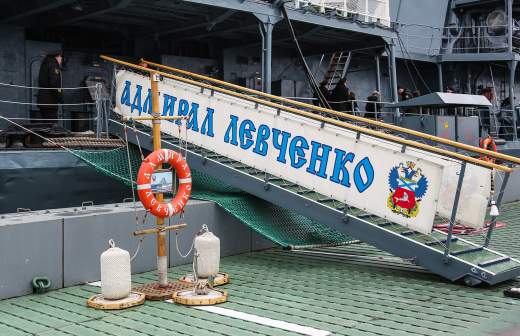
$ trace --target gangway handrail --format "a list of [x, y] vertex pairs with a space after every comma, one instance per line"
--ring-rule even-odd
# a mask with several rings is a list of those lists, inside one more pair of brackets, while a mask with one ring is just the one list
[[285, 103], [289, 103], [293, 105], [311, 109], [333, 115], [361, 122], [414, 136], [427, 140], [432, 141], [460, 149], [471, 152], [500, 159], [511, 163], [520, 164], [520, 158], [492, 151], [486, 150], [482, 148], [461, 143], [451, 140], [432, 135], [427, 134], [402, 127], [370, 119], [341, 112], [306, 103], [301, 102], [286, 98], [277, 96], [241, 86], [206, 76], [194, 73], [184, 70], [164, 65], [141, 59], [142, 62], [158, 68], [180, 73], [189, 76], [208, 81], [252, 94], [270, 99], [274, 99]]
[[[171, 79], [219, 92], [239, 98], [255, 102], [261, 105], [269, 106], [275, 108], [323, 122], [335, 125], [339, 127], [349, 129], [356, 132], [369, 135], [403, 145], [421, 149], [430, 152], [471, 163], [491, 169], [496, 169], [505, 172], [510, 172], [514, 171], [510, 167], [482, 160], [455, 152], [410, 140], [364, 127], [344, 122], [310, 112], [305, 111], [275, 103], [222, 88], [214, 86], [201, 82], [141, 66], [107, 56], [101, 55], [101, 59], [122, 65], [145, 72], [158, 74]], [[497, 153], [490, 151], [483, 151], [484, 154], [491, 153]], [[520, 159], [512, 158], [517, 160], [509, 162], [516, 162], [520, 163]], [[357, 117], [364, 121], [366, 118]], [[333, 110], [323, 109], [325, 112]], [[241, 89], [245, 89], [239, 86], [236, 86]], [[506, 157], [510, 157], [509, 156], [501, 154]], [[276, 96], [268, 95], [275, 98]]]

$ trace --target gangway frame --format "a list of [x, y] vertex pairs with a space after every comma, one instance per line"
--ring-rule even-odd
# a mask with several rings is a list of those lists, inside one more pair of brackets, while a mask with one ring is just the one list
[[[310, 218], [402, 258], [410, 261], [452, 281], [464, 279], [467, 284], [474, 285], [482, 282], [494, 284], [520, 275], [520, 261], [506, 256], [486, 247], [493, 230], [489, 231], [485, 246], [480, 246], [452, 235], [454, 221], [460, 192], [456, 196], [448, 234], [436, 230], [430, 235], [423, 235], [391, 222], [373, 222], [367, 219], [375, 216], [345, 205], [336, 206], [334, 200], [310, 190], [301, 193], [301, 188], [293, 189], [299, 185], [277, 178], [272, 178], [264, 172], [192, 144], [188, 144], [187, 157], [193, 169], [198, 170], [263, 199], [286, 208], [294, 210]], [[459, 159], [461, 163], [458, 185], [462, 185], [466, 163], [469, 162], [504, 171], [507, 179], [512, 169], [505, 166], [483, 161], [461, 154], [440, 149], [405, 139], [389, 135], [384, 136], [402, 144], [405, 151], [407, 145], [420, 148], [427, 147], [431, 151]], [[144, 125], [140, 125], [141, 130], [129, 138], [130, 143], [139, 141], [147, 150], [151, 142], [145, 138], [149, 136]], [[111, 118], [109, 129], [111, 133], [122, 136], [126, 126]], [[180, 150], [179, 144], [174, 137], [169, 136], [170, 141], [162, 140], [162, 147]], [[258, 102], [258, 98], [247, 96], [242, 97], [269, 106], [276, 105], [281, 109], [291, 112], [292, 108], [275, 104], [270, 101]], [[201, 86], [202, 92], [209, 88], [208, 93], [212, 95], [212, 91], [230, 92], [219, 87], [212, 87], [205, 83], [196, 83]], [[363, 134], [373, 135], [378, 132], [353, 125], [348, 127], [357, 129], [359, 138]], [[507, 158], [510, 163], [520, 159], [498, 153], [490, 152], [493, 156], [501, 156]], [[192, 80], [179, 77], [164, 73], [165, 76], [194, 84]], [[466, 146], [475, 152], [489, 152], [482, 149], [453, 142], [455, 145]], [[158, 71], [132, 65], [140, 70], [157, 72]], [[309, 117], [316, 119], [327, 118], [309, 113]], [[503, 183], [498, 202], [500, 202], [506, 183]], [[125, 62], [118, 61], [119, 65], [129, 65]], [[335, 124], [335, 119], [325, 120]], [[492, 218], [492, 223], [496, 223], [496, 218]], [[307, 112], [299, 111], [303, 116]], [[450, 251], [450, 246], [456, 247]]]
[[[187, 153], [186, 158], [192, 169], [219, 179], [232, 186], [277, 205], [292, 210], [330, 227], [340, 232], [351, 236], [375, 247], [425, 268], [451, 281], [463, 280], [470, 285], [475, 285], [482, 282], [492, 285], [508, 280], [520, 275], [520, 261], [513, 258], [508, 259], [518, 265], [506, 271], [497, 273], [473, 263], [469, 262], [450, 252], [446, 258], [444, 249], [437, 249], [433, 246], [418, 243], [407, 234], [409, 230], [405, 227], [387, 222], [376, 224], [367, 219], [370, 215], [363, 212], [357, 214], [348, 212], [347, 207], [340, 208], [318, 201], [328, 197], [317, 194], [309, 197], [310, 193], [304, 193], [290, 190], [282, 185], [293, 184], [288, 181], [277, 179], [275, 183], [263, 171], [238, 169], [236, 165], [242, 165], [239, 161], [232, 162], [226, 158], [226, 163], [219, 162], [218, 157], [225, 158], [195, 145], [189, 144], [187, 150], [183, 148], [173, 139], [167, 140], [162, 139], [162, 147], [174, 150], [182, 150]], [[144, 149], [153, 150], [148, 127], [140, 126], [135, 132], [127, 132], [128, 141], [135, 144], [139, 143]], [[496, 256], [489, 261], [501, 258], [510, 258], [500, 253], [473, 243], [458, 237], [454, 237], [455, 241], [464, 245], [464, 249], [480, 249]], [[110, 133], [124, 138], [126, 125], [111, 118], [109, 125]], [[448, 235], [443, 232], [435, 230], [437, 237], [432, 243]], [[389, 229], [390, 225], [397, 226], [403, 230], [395, 232]]]

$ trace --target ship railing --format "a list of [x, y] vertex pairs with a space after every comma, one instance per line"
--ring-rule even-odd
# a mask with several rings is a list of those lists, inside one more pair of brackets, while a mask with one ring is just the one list
[[[11, 117], [7, 113], [3, 114], [4, 120], [7, 119], [14, 123], [43, 123], [47, 122], [55, 124], [65, 128], [70, 128], [71, 124], [75, 122], [82, 122], [88, 126], [83, 131], [94, 131], [98, 139], [105, 128], [105, 133], [108, 137], [108, 114], [110, 101], [110, 97], [104, 94], [105, 88], [101, 82], [92, 85], [73, 87], [43, 87], [22, 85], [0, 82], [0, 106], [20, 106], [29, 109], [25, 116], [20, 114]], [[85, 90], [89, 91], [91, 99], [80, 101], [67, 101], [59, 103], [39, 103], [35, 101], [24, 101], [1, 98], [7, 96], [21, 96], [14, 94], [15, 90], [46, 90], [60, 90], [61, 92], [72, 91], [80, 91]], [[56, 109], [56, 118], [47, 118], [41, 111], [43, 107]], [[90, 109], [92, 117], [75, 117], [74, 115], [79, 113], [70, 109], [81, 109], [85, 110]], [[7, 93], [4, 96], [3, 92]]]
[[[482, 25], [478, 26], [454, 26], [438, 27], [416, 24], [400, 24], [405, 29], [399, 29], [399, 36], [403, 44], [407, 51], [426, 54], [430, 56], [435, 56], [440, 54], [483, 53], [502, 52], [508, 49], [508, 26], [503, 25], [493, 26]], [[513, 35], [513, 45], [518, 44], [520, 38]], [[496, 33], [497, 30], [503, 30], [503, 32]]]
[[[375, 113], [375, 119], [382, 119], [382, 115], [393, 115], [394, 113], [390, 111], [384, 111], [384, 106], [392, 102], [380, 101], [356, 100], [348, 100], [346, 101], [327, 101], [331, 106], [334, 109], [339, 112], [347, 113], [362, 117], [364, 117], [369, 113]], [[284, 97], [285, 98], [302, 102], [316, 105], [320, 105], [318, 98], [300, 97]], [[370, 112], [366, 111], [367, 104], [376, 104], [378, 107], [375, 112]], [[337, 105], [341, 104], [341, 109], [335, 109], [334, 107], [339, 106]]]
[[[463, 117], [478, 117], [479, 123], [479, 128], [484, 131], [483, 136], [488, 134], [494, 137], [506, 140], [514, 140], [513, 110], [507, 109], [492, 110], [469, 107], [455, 107], [444, 109], [435, 109], [434, 113], [427, 109], [408, 108], [401, 111], [401, 115], [406, 116], [445, 115], [449, 115]], [[363, 100], [350, 100], [348, 101], [327, 101], [334, 108], [338, 104], [342, 104], [342, 109], [335, 109], [339, 112], [365, 118], [369, 118], [390, 124], [398, 125], [394, 111], [385, 109], [384, 106], [392, 103], [388, 102], [378, 102]], [[318, 104], [318, 98], [300, 97], [283, 97], [285, 98], [307, 103]], [[374, 103], [379, 106], [376, 112], [366, 111], [366, 105]], [[516, 110], [517, 121], [520, 115], [519, 106]], [[359, 123], [354, 122], [354, 124], [364, 125]]]
[[474, 113], [479, 116], [481, 127], [488, 130], [489, 135], [491, 136], [509, 141], [517, 140], [518, 130], [516, 125], [515, 127], [515, 121], [518, 120], [519, 113], [518, 106], [515, 110], [504, 108], [490, 111], [485, 109], [475, 109]]
[[293, 2], [296, 9], [312, 7], [317, 9], [321, 13], [323, 14], [332, 12], [343, 18], [349, 18], [368, 23], [377, 23], [384, 26], [389, 27], [391, 26], [389, 11], [389, 0], [294, 0]]

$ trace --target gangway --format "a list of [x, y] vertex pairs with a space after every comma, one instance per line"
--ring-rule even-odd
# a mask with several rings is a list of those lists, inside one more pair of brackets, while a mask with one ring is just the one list
[[[463, 280], [469, 285], [484, 283], [492, 285], [520, 276], [520, 261], [489, 248], [489, 243], [496, 217], [492, 217], [492, 225], [484, 245], [477, 245], [453, 234], [431, 229], [435, 220], [439, 220], [439, 216], [428, 217], [426, 230], [418, 224], [419, 220], [384, 214], [370, 204], [370, 200], [360, 203], [363, 196], [352, 195], [353, 185], [347, 195], [339, 195], [319, 185], [314, 185], [300, 176], [273, 172], [274, 161], [262, 166], [261, 158], [253, 162], [243, 159], [244, 153], [237, 149], [237, 153], [224, 153], [220, 144], [212, 137], [209, 142], [199, 141], [195, 133], [190, 133], [187, 144], [176, 132], [169, 131], [165, 126], [162, 139], [162, 147], [177, 150], [184, 149], [191, 168], [217, 178], [230, 185], [275, 204], [293, 210], [332, 228], [411, 262], [452, 281]], [[455, 221], [472, 221], [471, 214], [456, 214], [459, 203], [471, 204], [471, 200], [459, 199], [467, 186], [464, 181], [465, 174], [476, 176], [479, 169], [494, 169], [504, 172], [504, 180], [496, 201], [499, 206], [511, 169], [507, 166], [485, 161], [443, 148], [430, 146], [340, 120], [343, 119], [375, 125], [376, 121], [369, 121], [362, 118], [291, 101], [195, 74], [149, 62], [146, 68], [107, 57], [102, 58], [141, 73], [159, 75], [177, 82], [187, 84], [167, 93], [165, 88], [161, 94], [165, 102], [173, 100], [173, 92], [179, 97], [187, 97], [189, 92], [195, 88], [208, 103], [232, 99], [229, 108], [236, 108], [246, 103], [251, 110], [251, 117], [264, 113], [263, 106], [274, 109], [271, 132], [281, 132], [282, 120], [289, 120], [287, 113], [297, 113], [302, 130], [306, 132], [324, 133], [333, 126], [337, 137], [342, 137], [341, 129], [345, 128], [354, 134], [354, 143], [369, 142], [373, 148], [378, 147], [368, 136], [383, 140], [389, 155], [406, 158], [413, 153], [417, 154], [420, 164], [426, 172], [428, 165], [439, 168], [441, 158], [456, 162], [460, 170], [445, 166], [443, 172], [457, 176], [451, 195], [446, 195], [453, 203], [449, 220], [451, 230]], [[127, 97], [134, 78], [147, 79], [143, 75], [122, 70], [118, 74], [118, 80], [116, 113], [124, 115], [125, 103], [130, 101], [130, 113], [138, 114], [151, 112], [152, 106], [145, 92], [145, 79], [134, 87], [145, 93], [142, 100], [135, 95]], [[461, 149], [495, 157], [509, 163], [519, 164], [520, 159], [400, 128], [394, 125], [378, 125], [393, 132], [414, 133], [447, 146], [457, 146]], [[138, 122], [136, 132], [127, 132], [128, 141], [152, 150], [150, 123]], [[109, 123], [109, 133], [125, 137], [125, 123], [112, 117]], [[177, 112], [190, 118], [192, 132], [194, 128], [193, 106], [184, 101], [184, 107]], [[365, 167], [361, 173], [352, 172], [361, 181], [358, 190], [364, 188], [371, 172]], [[254, 126], [252, 122], [236, 131], [247, 140], [252, 140], [246, 133]], [[208, 123], [220, 121], [206, 118], [199, 120], [199, 133], [206, 122], [205, 133], [209, 132]], [[231, 122], [226, 132], [229, 136], [225, 145], [232, 143]], [[267, 128], [257, 124], [259, 132], [265, 135]], [[163, 113], [169, 113], [171, 105], [164, 104]], [[346, 137], [339, 142], [348, 144], [353, 140]], [[447, 210], [438, 205], [437, 214]], [[212, 114], [223, 112], [208, 107]], [[235, 92], [229, 89], [239, 89], [247, 94]], [[424, 215], [429, 209], [423, 202]], [[471, 212], [483, 214], [481, 210], [475, 209]], [[341, 148], [336, 148], [334, 153], [341, 153]], [[269, 155], [265, 155], [263, 160], [269, 161]], [[312, 113], [311, 108], [323, 114]], [[331, 119], [323, 113], [336, 116]], [[301, 106], [296, 109], [288, 104]], [[195, 105], [199, 109], [203, 101]], [[266, 152], [259, 146], [260, 153]], [[172, 122], [172, 129], [178, 129]], [[430, 185], [433, 191], [435, 181]], [[321, 168], [313, 172], [319, 174]], [[406, 198], [405, 194], [396, 196]], [[487, 198], [484, 213], [487, 208]]]

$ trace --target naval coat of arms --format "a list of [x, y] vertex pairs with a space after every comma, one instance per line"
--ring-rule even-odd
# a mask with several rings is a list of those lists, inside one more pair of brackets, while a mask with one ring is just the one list
[[422, 174], [422, 170], [417, 167], [415, 163], [411, 161], [407, 161], [405, 164], [401, 163], [390, 170], [389, 177], [389, 181], [390, 193], [387, 201], [387, 205], [390, 210], [407, 218], [417, 217], [418, 216], [420, 203], [427, 191], [428, 187], [428, 178]]

